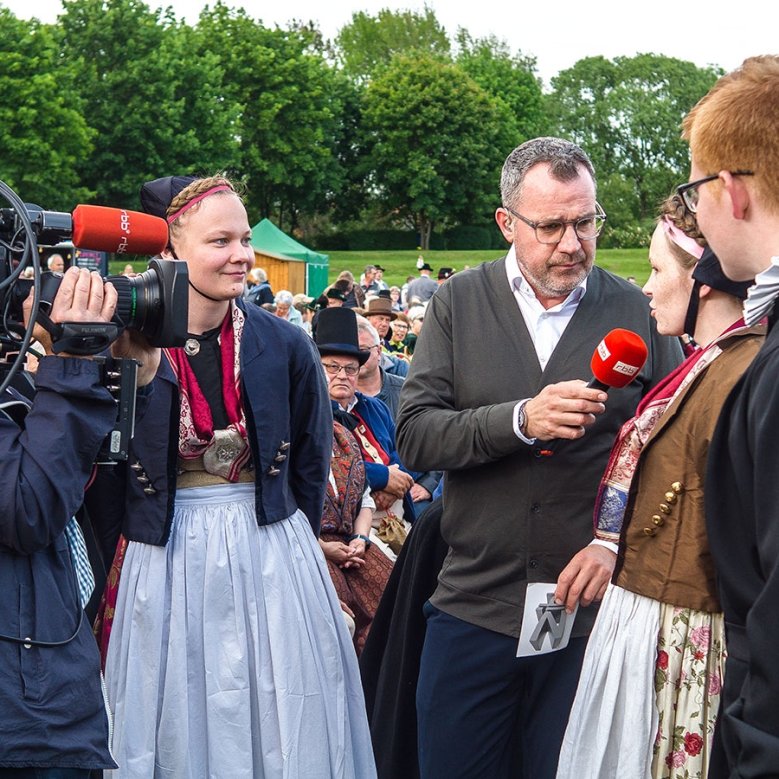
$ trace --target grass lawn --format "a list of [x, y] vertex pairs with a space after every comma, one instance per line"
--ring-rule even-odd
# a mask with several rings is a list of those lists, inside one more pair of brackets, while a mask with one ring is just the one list
[[[349, 270], [358, 278], [366, 264], [378, 264], [385, 268], [384, 279], [388, 284], [401, 286], [409, 275], [417, 276], [416, 263], [419, 251], [378, 251], [352, 252], [330, 251], [329, 256], [329, 278], [331, 283], [342, 270]], [[596, 261], [598, 265], [620, 276], [635, 276], [638, 283], [643, 284], [648, 277], [650, 269], [647, 257], [648, 249], [603, 249], [598, 251]], [[463, 250], [459, 251], [431, 251], [423, 252], [424, 259], [434, 268], [433, 278], [440, 267], [451, 267], [459, 270], [477, 265], [484, 261], [498, 258], [502, 253], [498, 250]]]
[[[416, 264], [419, 251], [331, 251], [329, 255], [329, 281], [333, 282], [341, 271], [350, 270], [358, 279], [366, 264], [378, 264], [386, 269], [384, 279], [391, 285], [401, 286], [409, 275], [417, 276]], [[596, 261], [598, 265], [622, 277], [635, 276], [639, 284], [643, 284], [649, 275], [648, 250], [644, 248], [634, 249], [602, 249], [598, 251]], [[502, 253], [498, 250], [460, 250], [456, 251], [429, 251], [422, 253], [425, 259], [434, 269], [433, 278], [440, 267], [451, 267], [457, 270], [475, 266], [484, 261], [498, 258]], [[119, 274], [127, 262], [123, 260], [110, 263], [110, 274]], [[145, 270], [147, 262], [139, 260], [132, 263], [137, 273]]]

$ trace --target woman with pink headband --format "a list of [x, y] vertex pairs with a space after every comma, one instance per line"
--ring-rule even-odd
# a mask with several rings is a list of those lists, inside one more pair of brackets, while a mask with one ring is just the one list
[[155, 180], [143, 186], [141, 197], [144, 209], [169, 221], [169, 245], [163, 256], [187, 261], [189, 280], [188, 339], [183, 347], [166, 349], [151, 388], [139, 402], [129, 460], [100, 472], [87, 498], [92, 515], [121, 534], [107, 589], [100, 638], [106, 652], [105, 676], [109, 702], [115, 716], [113, 752], [119, 767], [111, 776], [143, 779], [225, 777], [338, 777], [357, 779], [376, 776], [356, 656], [317, 538], [330, 465], [332, 434], [330, 402], [317, 352], [307, 334], [241, 298], [246, 277], [254, 261], [248, 217], [241, 199], [229, 179], [182, 176]]
[[[650, 245], [651, 276], [643, 288], [660, 334], [688, 337], [690, 356], [641, 401], [634, 418], [624, 424], [613, 447], [596, 502], [594, 541], [574, 558], [559, 579], [556, 597], [570, 609], [583, 590], [588, 599], [604, 597], [587, 650], [559, 761], [558, 779], [590, 779], [683, 777], [703, 779], [707, 773], [724, 666], [724, 626], [705, 529], [703, 488], [708, 447], [723, 402], [760, 347], [765, 331], [763, 326], [747, 328], [740, 313], [748, 284], [736, 284], [725, 277], [714, 254], [702, 248], [694, 219], [676, 194], [667, 200]], [[599, 562], [603, 574], [583, 582], [580, 569], [587, 559]]]

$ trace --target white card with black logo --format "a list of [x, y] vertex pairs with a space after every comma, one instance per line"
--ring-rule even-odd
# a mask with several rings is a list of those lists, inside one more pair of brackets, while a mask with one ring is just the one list
[[535, 656], [561, 650], [568, 645], [579, 604], [571, 614], [567, 614], [563, 605], [557, 605], [553, 602], [556, 583], [542, 583], [534, 582], [527, 585], [520, 637], [516, 657]]

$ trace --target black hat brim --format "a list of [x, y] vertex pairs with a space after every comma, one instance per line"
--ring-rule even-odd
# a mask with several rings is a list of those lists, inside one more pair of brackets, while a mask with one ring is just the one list
[[358, 350], [348, 344], [317, 344], [317, 348], [321, 356], [345, 356], [355, 358], [362, 367], [370, 356], [370, 351], [366, 351]]

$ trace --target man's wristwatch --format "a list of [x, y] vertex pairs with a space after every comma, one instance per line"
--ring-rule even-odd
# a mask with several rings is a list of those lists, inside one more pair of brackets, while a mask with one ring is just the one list
[[520, 432], [524, 437], [529, 438], [527, 434], [527, 417], [525, 412], [525, 408], [530, 399], [528, 399], [521, 402], [518, 408], [518, 419], [517, 417], [518, 427]]

